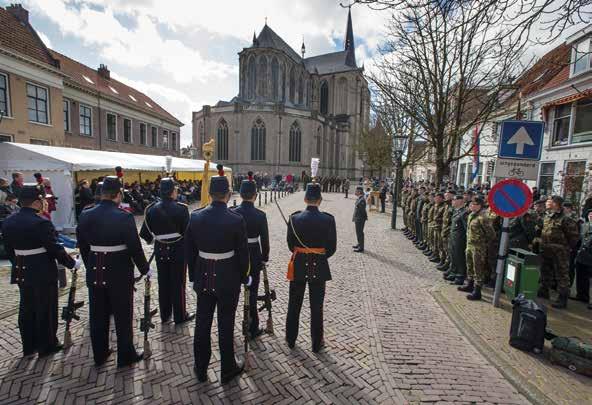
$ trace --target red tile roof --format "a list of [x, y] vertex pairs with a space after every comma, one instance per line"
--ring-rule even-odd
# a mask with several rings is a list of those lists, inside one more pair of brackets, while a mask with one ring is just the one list
[[0, 47], [13, 51], [35, 60], [49, 65], [56, 68], [56, 62], [46, 47], [30, 24], [26, 23], [22, 23], [4, 8], [0, 7]]
[[568, 64], [543, 87], [542, 89], [547, 89], [555, 87], [561, 84], [569, 79], [570, 73], [570, 65]]
[[536, 92], [544, 88], [548, 88], [551, 83], [555, 82], [556, 78], [566, 70], [569, 72], [569, 64], [571, 49], [570, 45], [562, 44], [547, 53], [540, 59], [529, 69], [520, 76], [516, 83], [519, 86], [523, 96]]
[[[80, 63], [53, 50], [50, 51], [53, 57], [60, 61], [61, 70], [70, 77], [66, 81], [70, 80], [78, 86], [100, 93], [109, 98], [114, 99], [123, 104], [131, 108], [150, 115], [156, 116], [168, 122], [180, 126], [184, 124], [168, 112], [152, 99], [139, 91], [112, 78], [108, 80], [99, 75], [98, 71]], [[91, 82], [87, 81], [86, 76]]]

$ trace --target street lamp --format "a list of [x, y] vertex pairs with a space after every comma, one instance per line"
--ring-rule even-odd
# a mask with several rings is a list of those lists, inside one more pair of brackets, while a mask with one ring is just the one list
[[392, 158], [394, 170], [394, 178], [392, 194], [393, 196], [393, 204], [391, 220], [391, 229], [395, 230], [396, 228], [398, 198], [399, 184], [401, 180], [399, 177], [399, 169], [401, 165], [401, 161], [405, 151], [407, 142], [407, 136], [400, 134], [394, 134], [393, 137], [392, 154]]

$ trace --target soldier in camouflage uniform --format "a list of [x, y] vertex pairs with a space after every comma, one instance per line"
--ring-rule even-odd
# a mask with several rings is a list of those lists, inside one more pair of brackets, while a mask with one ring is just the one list
[[404, 186], [401, 193], [401, 202], [400, 204], [402, 209], [403, 215], [404, 228], [402, 230], [405, 235], [408, 235], [409, 231], [408, 220], [408, 209], [407, 202], [409, 195], [407, 186]]
[[446, 280], [453, 282], [456, 285], [463, 286], [466, 276], [466, 252], [467, 230], [467, 223], [469, 211], [465, 206], [464, 200], [462, 194], [458, 194], [454, 198], [451, 205], [452, 209], [452, 215], [450, 229], [449, 245], [450, 261], [450, 269], [444, 274], [447, 274]]
[[488, 205], [486, 211], [494, 232], [489, 238], [488, 251], [488, 259], [487, 257], [489, 268], [489, 279], [485, 283], [488, 287], [495, 288], [496, 274], [497, 258], [499, 250], [499, 245], [502, 227], [503, 218], [494, 213], [492, 209]]
[[533, 223], [534, 229], [534, 237], [531, 243], [531, 250], [535, 253], [540, 253], [541, 236], [546, 210], [545, 206], [547, 201], [542, 199], [537, 201], [533, 204], [533, 208], [529, 211], [531, 219]]
[[470, 300], [481, 300], [481, 287], [488, 281], [490, 271], [487, 259], [489, 240], [495, 231], [492, 226], [487, 212], [484, 208], [484, 200], [480, 197], [473, 197], [470, 206], [470, 212], [467, 222], [467, 240], [466, 253], [467, 275], [467, 283], [457, 289], [464, 292], [471, 292], [466, 298]]
[[424, 245], [427, 247], [424, 253], [427, 257], [433, 254], [431, 243], [431, 238], [430, 231], [431, 233], [430, 222], [430, 213], [432, 209], [433, 205], [433, 197], [429, 191], [424, 194], [424, 202], [422, 210], [422, 233], [424, 241]]
[[566, 308], [570, 289], [569, 268], [570, 252], [576, 245], [579, 239], [578, 229], [576, 223], [563, 212], [563, 198], [559, 196], [553, 196], [547, 200], [546, 207], [548, 212], [545, 217], [541, 234], [541, 250], [543, 261], [541, 272], [541, 285], [538, 293], [539, 297], [549, 298], [549, 289], [553, 281], [556, 281], [559, 295], [557, 300], [551, 305], [556, 308]]
[[443, 253], [442, 238], [442, 227], [444, 211], [445, 211], [444, 194], [440, 192], [435, 194], [434, 200], [433, 219], [432, 235], [433, 239], [433, 243], [435, 251], [433, 256], [430, 260], [433, 262], [440, 262], [444, 255]]
[[441, 241], [441, 262], [438, 264], [437, 269], [443, 271], [447, 271], [450, 265], [449, 242], [450, 228], [450, 224], [452, 216], [452, 207], [451, 202], [454, 195], [453, 190], [449, 189], [444, 195], [444, 209], [442, 222]]
[[416, 236], [414, 242], [418, 248], [423, 249], [427, 248], [424, 241], [423, 222], [423, 210], [425, 203], [425, 188], [420, 186], [419, 191], [414, 199], [415, 205], [414, 211], [415, 215], [415, 220]]
[[417, 194], [417, 190], [415, 188], [411, 188], [409, 196], [407, 200], [408, 214], [408, 218], [409, 228], [410, 232], [408, 236], [411, 240], [415, 240], [416, 236], [416, 228], [415, 224], [416, 212], [416, 206], [417, 202], [416, 198]]

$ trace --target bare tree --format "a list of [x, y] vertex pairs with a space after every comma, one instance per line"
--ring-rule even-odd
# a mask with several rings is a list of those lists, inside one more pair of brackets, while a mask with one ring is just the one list
[[365, 167], [370, 170], [370, 176], [372, 177], [376, 171], [381, 174], [384, 168], [389, 168], [391, 165], [391, 140], [386, 134], [380, 122], [377, 122], [376, 126], [375, 126], [369, 130], [362, 130], [357, 143], [354, 147], [363, 163]]

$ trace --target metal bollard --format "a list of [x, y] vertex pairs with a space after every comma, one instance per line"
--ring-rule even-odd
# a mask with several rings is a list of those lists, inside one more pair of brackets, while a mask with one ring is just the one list
[[234, 199], [233, 202], [233, 207], [236, 207], [237, 206], [236, 201], [236, 199]]
[[261, 206], [261, 193], [259, 193], [258, 196], [258, 204], [260, 208]]
[[267, 205], [267, 191], [265, 191], [265, 198], [264, 196], [265, 205]]

